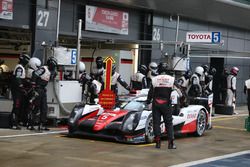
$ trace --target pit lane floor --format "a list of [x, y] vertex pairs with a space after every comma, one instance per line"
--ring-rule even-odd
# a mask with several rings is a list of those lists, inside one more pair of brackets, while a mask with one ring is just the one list
[[[250, 144], [250, 133], [244, 129], [244, 123], [247, 116], [247, 109], [244, 107], [237, 111], [238, 115], [229, 116], [217, 115], [212, 118], [213, 122], [213, 129], [206, 132], [203, 137], [195, 137], [191, 136], [177, 137], [176, 142], [177, 146], [177, 150], [167, 150], [167, 141], [163, 141], [162, 149], [155, 149], [153, 144], [143, 144], [137, 145], [120, 143], [113, 141], [109, 141], [100, 139], [86, 138], [70, 138], [65, 135], [67, 130], [63, 128], [52, 128], [50, 132], [37, 133], [22, 129], [21, 131], [6, 129], [0, 129], [0, 166], [3, 167], [63, 167], [73, 167], [77, 166], [90, 167], [150, 167], [155, 166], [159, 167], [176, 166], [208, 166], [207, 162], [213, 162], [219, 156], [225, 156], [221, 159], [228, 157], [234, 152], [235, 156], [244, 153], [248, 154], [247, 158], [241, 157], [240, 161], [243, 161], [250, 166], [249, 162]], [[227, 164], [235, 166], [237, 163]], [[239, 162], [238, 166], [243, 166]]]

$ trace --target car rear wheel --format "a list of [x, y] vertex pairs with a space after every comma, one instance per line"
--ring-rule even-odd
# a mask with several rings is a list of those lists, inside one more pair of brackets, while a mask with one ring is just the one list
[[202, 136], [205, 131], [206, 127], [207, 120], [206, 118], [206, 114], [204, 110], [200, 110], [198, 116], [197, 115], [196, 130], [195, 135], [199, 137], [200, 136]]
[[149, 116], [146, 123], [145, 130], [145, 139], [146, 143], [152, 143], [154, 140], [153, 126], [153, 122], [152, 115], [149, 115]]

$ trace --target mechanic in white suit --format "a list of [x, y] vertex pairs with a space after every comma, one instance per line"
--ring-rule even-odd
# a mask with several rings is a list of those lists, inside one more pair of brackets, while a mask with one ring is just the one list
[[[112, 68], [111, 81], [111, 90], [115, 93], [116, 97], [116, 102], [118, 102], [118, 83], [127, 90], [130, 91], [130, 87], [126, 82], [121, 76], [117, 71], [116, 73], [116, 65], [114, 64], [112, 64]], [[106, 76], [106, 72], [104, 70], [103, 80], [105, 80]]]
[[49, 130], [47, 127], [47, 113], [48, 109], [47, 102], [47, 90], [46, 88], [50, 79], [54, 79], [56, 75], [57, 60], [53, 57], [49, 57], [45, 65], [42, 66], [33, 72], [32, 77], [32, 84], [34, 88], [35, 86], [35, 90], [39, 95], [37, 100], [39, 104], [38, 104], [40, 108], [40, 118], [41, 128], [40, 126], [38, 127], [42, 130]]
[[147, 83], [146, 75], [147, 73], [147, 67], [144, 65], [140, 65], [137, 72], [131, 76], [131, 82], [130, 84], [132, 92], [134, 90], [139, 90], [143, 89], [148, 88]]
[[179, 88], [176, 86], [174, 86], [170, 96], [171, 96], [172, 112], [173, 115], [178, 115], [180, 111], [181, 105], [181, 101], [180, 101], [182, 96], [183, 96], [182, 92], [181, 92], [180, 88]]
[[195, 73], [191, 76], [189, 83], [190, 83], [189, 86], [188, 91], [188, 95], [192, 97], [200, 97], [202, 94], [202, 88], [200, 82], [200, 78], [202, 77], [204, 70], [201, 66], [197, 66], [195, 69]]
[[151, 62], [148, 67], [149, 70], [147, 74], [147, 85], [150, 86], [151, 84], [152, 78], [153, 78], [158, 75], [158, 66], [156, 62]]
[[13, 129], [17, 129], [19, 130], [21, 129], [19, 125], [19, 116], [22, 111], [23, 107], [23, 99], [25, 92], [24, 87], [24, 83], [26, 75], [25, 67], [28, 63], [30, 59], [29, 55], [25, 54], [21, 54], [19, 57], [19, 62], [16, 66], [13, 72], [11, 84], [11, 91], [13, 102], [13, 106], [11, 116], [11, 125]]
[[103, 58], [99, 56], [95, 58], [97, 59], [95, 60], [96, 64], [92, 66], [90, 73], [91, 78], [92, 78], [98, 81], [103, 84], [103, 79], [102, 77], [104, 73], [104, 67]]
[[[33, 129], [33, 125], [31, 125], [31, 122], [27, 122], [33, 120], [29, 120], [28, 115], [29, 111], [30, 113], [32, 109], [31, 101], [33, 102], [35, 99], [35, 94], [36, 96], [33, 86], [32, 88], [32, 83], [31, 81], [33, 73], [33, 72], [39, 68], [40, 68], [41, 64], [41, 63], [40, 59], [36, 58], [37, 57], [33, 57], [29, 60], [28, 67], [26, 73], [26, 77], [24, 86], [27, 93], [26, 94], [24, 97], [24, 111], [20, 114], [21, 122], [24, 124], [22, 125], [26, 125], [30, 123], [31, 128], [30, 130], [35, 130]], [[31, 100], [32, 99], [34, 100]]]
[[[100, 82], [94, 79], [89, 75], [87, 73], [85, 69], [85, 64], [83, 62], [79, 62], [79, 82], [82, 83], [82, 88], [83, 100], [85, 100], [91, 104], [95, 104], [95, 99], [98, 98], [98, 94], [100, 93], [102, 85]], [[86, 95], [87, 97], [84, 96]], [[87, 88], [86, 86], [87, 84]]]
[[168, 70], [168, 66], [167, 63], [162, 63], [159, 69], [159, 71], [160, 75], [157, 76], [152, 79], [152, 83], [147, 97], [147, 104], [150, 104], [152, 100], [153, 127], [153, 128], [156, 144], [155, 148], [160, 148], [161, 146], [161, 127], [160, 129], [161, 122], [161, 118], [162, 116], [167, 130], [168, 144], [168, 149], [176, 149], [176, 145], [174, 143], [174, 132], [172, 119], [171, 102], [171, 93], [174, 86], [175, 78], [169, 75], [167, 75]]
[[224, 105], [228, 106], [232, 106], [235, 107], [236, 93], [236, 79], [237, 81], [236, 77], [239, 71], [240, 70], [236, 67], [232, 67], [230, 71], [230, 75], [227, 78], [227, 91], [226, 104]]

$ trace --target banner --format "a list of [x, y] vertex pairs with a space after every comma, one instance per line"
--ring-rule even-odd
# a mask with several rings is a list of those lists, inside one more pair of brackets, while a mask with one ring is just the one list
[[13, 18], [13, 0], [0, 0], [0, 19], [12, 20]]
[[86, 18], [85, 25], [85, 29], [88, 30], [102, 32], [112, 33], [119, 34], [128, 35], [128, 28], [129, 14], [126, 12], [110, 9], [91, 6], [86, 5], [86, 13], [85, 20]]

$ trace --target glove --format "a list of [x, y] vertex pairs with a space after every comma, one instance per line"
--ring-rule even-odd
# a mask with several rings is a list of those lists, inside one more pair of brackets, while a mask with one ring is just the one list
[[147, 106], [145, 106], [145, 110], [149, 110], [148, 111], [152, 110], [152, 104], [147, 104]]
[[146, 103], [148, 106], [151, 102], [151, 100], [147, 99], [146, 102]]
[[130, 86], [127, 86], [126, 88], [129, 92], [131, 90]]
[[54, 80], [57, 75], [57, 72], [56, 71], [52, 71], [51, 74], [50, 78], [53, 80], [53, 78]]

